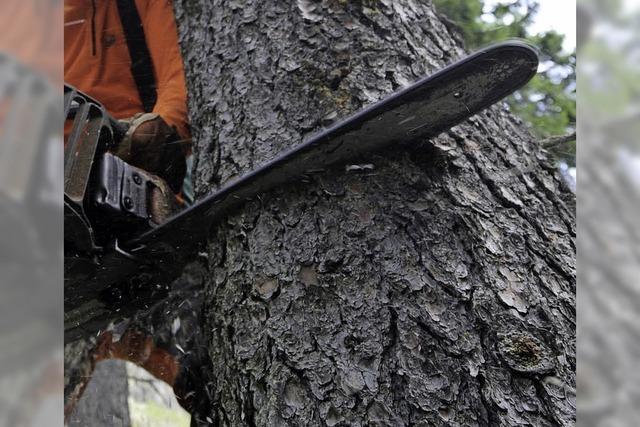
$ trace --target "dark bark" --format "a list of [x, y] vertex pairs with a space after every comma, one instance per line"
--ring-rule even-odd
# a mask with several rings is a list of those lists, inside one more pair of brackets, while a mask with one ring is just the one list
[[[249, 425], [571, 425], [575, 423], [575, 216], [565, 202], [573, 197], [558, 178], [545, 154], [518, 120], [497, 105], [437, 138], [360, 159], [375, 169], [345, 172], [344, 166], [309, 176], [253, 201], [212, 231], [207, 248], [208, 268], [205, 307], [212, 395], [209, 417], [218, 425]], [[195, 184], [200, 196], [267, 160], [327, 124], [458, 58], [464, 51], [428, 2], [405, 0], [354, 1], [183, 0], [175, 2], [186, 69], [197, 158]]]

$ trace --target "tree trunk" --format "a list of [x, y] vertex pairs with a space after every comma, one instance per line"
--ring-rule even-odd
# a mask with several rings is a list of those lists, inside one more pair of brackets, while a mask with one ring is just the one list
[[[209, 418], [219, 425], [461, 425], [570, 425], [575, 424], [575, 215], [566, 203], [573, 197], [557, 176], [549, 160], [519, 120], [497, 105], [438, 137], [361, 158], [358, 163], [374, 166], [346, 173], [344, 166], [307, 176], [253, 201], [214, 229], [209, 237], [205, 309], [213, 398]], [[441, 21], [430, 2], [407, 0], [350, 1], [334, 0], [261, 1], [183, 0], [175, 2], [186, 68], [196, 155], [195, 185], [200, 196], [269, 159], [328, 124], [455, 60], [464, 53], [458, 38]]]

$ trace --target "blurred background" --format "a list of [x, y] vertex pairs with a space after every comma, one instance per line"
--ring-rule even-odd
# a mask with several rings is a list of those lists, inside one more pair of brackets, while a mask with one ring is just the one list
[[[3, 0], [0, 10], [0, 140], [0, 427], [47, 426], [63, 425], [64, 352], [63, 347], [63, 125], [63, 0]], [[146, 371], [123, 362], [110, 361], [98, 368], [70, 425], [92, 426], [103, 425], [174, 426], [189, 425], [189, 417], [179, 406], [170, 387], [150, 376]], [[100, 390], [105, 383], [112, 388]], [[114, 375], [119, 381], [109, 381]]]
[[640, 233], [638, 229], [640, 204], [640, 0], [579, 0], [578, 5], [578, 111], [578, 229], [578, 361], [579, 423], [585, 426], [637, 426], [640, 397], [640, 374], [637, 368], [640, 352]]
[[63, 385], [62, 326], [63, 320], [63, 246], [62, 213], [63, 207], [62, 94], [63, 0], [3, 0], [0, 10], [0, 139], [0, 426], [62, 425]]

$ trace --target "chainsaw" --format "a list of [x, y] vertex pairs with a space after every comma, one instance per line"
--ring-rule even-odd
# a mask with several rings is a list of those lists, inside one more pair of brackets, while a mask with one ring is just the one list
[[84, 331], [93, 333], [114, 317], [123, 316], [162, 298], [169, 285], [206, 237], [210, 228], [244, 203], [296, 178], [395, 144], [405, 144], [435, 136], [499, 101], [523, 86], [536, 74], [538, 65], [537, 50], [517, 40], [488, 47], [466, 57], [416, 82], [322, 131], [222, 187], [166, 220], [158, 220], [154, 215], [151, 196], [158, 187], [158, 178], [139, 168], [133, 166], [112, 154], [127, 130], [126, 126], [114, 119], [99, 102], [65, 84], [64, 111], [69, 131], [64, 155], [65, 271], [65, 334], [68, 338]]

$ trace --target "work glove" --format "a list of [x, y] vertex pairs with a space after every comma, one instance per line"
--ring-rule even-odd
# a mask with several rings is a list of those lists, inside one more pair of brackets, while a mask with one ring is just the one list
[[157, 113], [140, 113], [127, 120], [122, 121], [129, 126], [126, 134], [117, 147], [114, 154], [130, 164], [156, 175], [165, 180], [174, 193], [179, 193], [186, 173], [186, 166], [185, 153], [180, 138], [175, 129], [169, 126]]
[[156, 224], [160, 224], [164, 222], [175, 213], [179, 210], [179, 207], [173, 190], [169, 186], [166, 181], [153, 175], [149, 176], [153, 184], [148, 207], [151, 220]]

